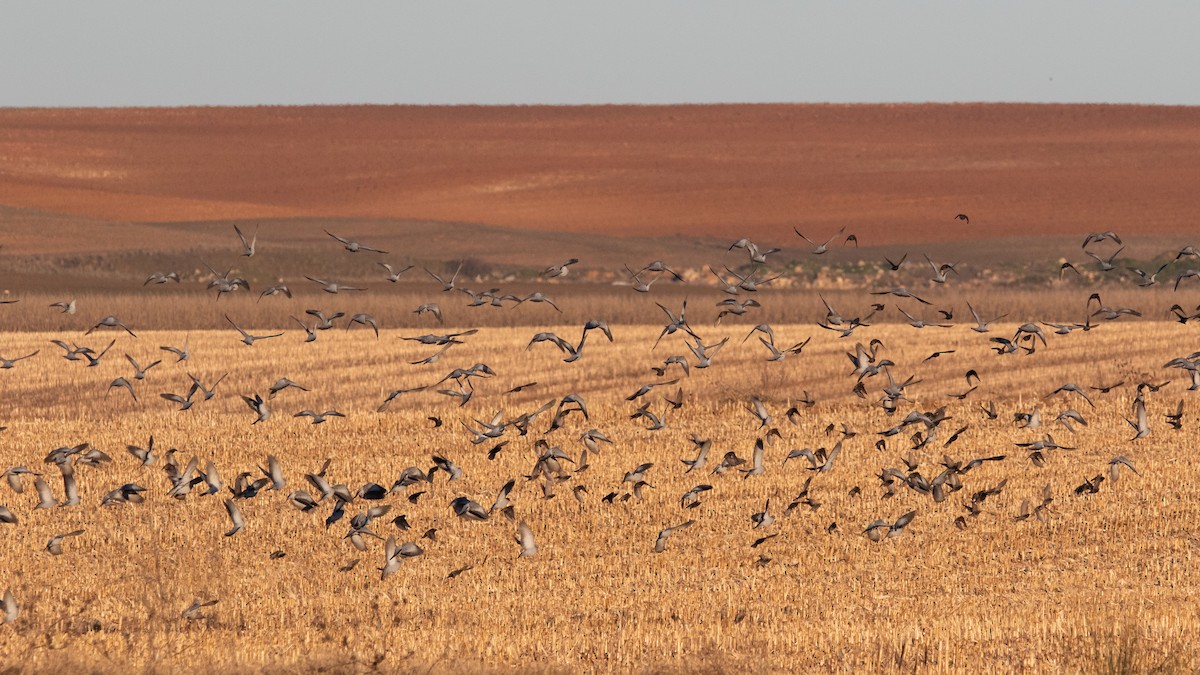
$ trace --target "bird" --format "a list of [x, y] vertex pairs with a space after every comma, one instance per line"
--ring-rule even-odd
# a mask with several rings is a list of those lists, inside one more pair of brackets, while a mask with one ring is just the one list
[[877, 520], [871, 523], [864, 532], [871, 541], [879, 541], [885, 537], [895, 537], [900, 535], [911, 521], [914, 519], [917, 513], [916, 511], [910, 511], [900, 516], [893, 524], [882, 520]]
[[775, 521], [775, 518], [769, 513], [770, 499], [768, 498], [763, 509], [763, 511], [752, 514], [751, 520], [754, 524], [753, 529], [758, 529], [772, 525]]
[[310, 389], [286, 377], [282, 377], [277, 379], [275, 383], [270, 386], [269, 391], [268, 399], [274, 399], [276, 395], [285, 390], [292, 388], [302, 391], [308, 392]]
[[157, 285], [164, 284], [169, 281], [180, 282], [180, 275], [176, 272], [171, 272], [167, 273], [154, 273], [148, 276], [143, 284], [143, 286], [153, 283]]
[[466, 497], [461, 496], [451, 501], [451, 507], [455, 515], [465, 520], [478, 521], [488, 520], [490, 513], [476, 502]]
[[161, 363], [161, 360], [155, 360], [143, 368], [139, 364], [133, 357], [126, 353], [125, 356], [126, 360], [132, 365], [135, 371], [134, 379], [139, 381], [144, 380], [148, 371]]
[[427, 274], [437, 282], [442, 285], [442, 291], [447, 292], [454, 289], [457, 278], [463, 267], [465, 261], [460, 263], [449, 280], [445, 279], [426, 268], [424, 268]]
[[344, 312], [335, 312], [327, 317], [321, 310], [309, 309], [304, 312], [316, 318], [317, 322], [314, 326], [314, 330], [328, 330], [334, 327], [333, 321], [345, 316]]
[[202, 609], [216, 605], [218, 603], [218, 599], [206, 600], [195, 599], [190, 605], [181, 612], [180, 616], [185, 619], [191, 621], [197, 621], [203, 619]]
[[813, 247], [811, 253], [814, 255], [821, 255], [826, 253], [830, 244], [840, 235], [844, 232], [846, 226], [843, 226], [832, 236], [822, 244], [818, 244], [804, 235], [795, 226], [793, 229], [797, 235], [803, 239]]
[[380, 579], [383, 580], [390, 576], [399, 570], [403, 561], [403, 556], [400, 555], [400, 550], [398, 546], [394, 535], [390, 535], [386, 541], [384, 552], [384, 565], [380, 568], [381, 574]]
[[514, 307], [525, 302], [544, 303], [549, 305], [557, 311], [561, 313], [562, 310], [549, 298], [540, 292], [534, 292], [524, 298], [518, 300]]
[[1121, 246], [1123, 243], [1118, 235], [1111, 231], [1099, 233], [1089, 233], [1085, 238], [1081, 247], [1085, 249], [1089, 244], [1102, 242], [1106, 240], [1110, 240]]
[[1110, 467], [1109, 480], [1115, 484], [1119, 479], [1120, 472], [1122, 465], [1137, 475], [1141, 475], [1134, 466], [1130, 460], [1123, 456], [1118, 456], [1108, 461]]
[[321, 286], [323, 291], [330, 294], [337, 294], [343, 291], [364, 291], [368, 289], [360, 287], [355, 287], [343, 284], [336, 281], [326, 280], [320, 279], [305, 275], [305, 279], [313, 282]]
[[207, 401], [213, 399], [217, 387], [228, 375], [228, 373], [223, 374], [215, 380], [211, 386], [206, 387], [200, 379], [188, 372], [188, 377], [192, 380], [192, 384], [189, 390], [188, 397], [191, 398], [194, 394], [199, 393], [203, 395], [203, 400]]
[[272, 286], [265, 289], [260, 293], [258, 300], [260, 302], [262, 298], [281, 294], [285, 296], [289, 299], [293, 297], [290, 289], [287, 285], [279, 284], [281, 285]]
[[318, 413], [308, 409], [304, 409], [294, 414], [293, 417], [309, 417], [311, 420], [311, 424], [315, 425], [324, 423], [330, 417], [345, 417], [345, 415], [335, 410], [328, 410]]
[[253, 346], [256, 341], [283, 336], [283, 333], [272, 334], [255, 336], [250, 334], [241, 328], [229, 318], [227, 314], [225, 316], [226, 321], [236, 329], [242, 336], [241, 342], [248, 346]]
[[257, 417], [252, 424], [253, 426], [270, 418], [271, 412], [260, 395], [256, 393], [253, 398], [243, 395], [241, 399], [256, 413]]
[[114, 315], [110, 315], [101, 319], [84, 334], [89, 335], [98, 328], [105, 327], [120, 328], [124, 330], [133, 337], [137, 337], [129, 327], [122, 322]]
[[114, 388], [123, 387], [128, 391], [135, 402], [137, 401], [137, 397], [131, 383], [125, 377], [116, 377], [108, 386], [105, 397], [107, 397], [109, 392]]
[[1114, 259], [1124, 250], [1123, 246], [1106, 258], [1102, 258], [1091, 251], [1084, 251], [1090, 257], [1092, 257], [1099, 265], [1102, 272], [1111, 272], [1115, 268]]
[[389, 252], [364, 245], [356, 241], [343, 238], [328, 231], [324, 230], [326, 234], [344, 245], [344, 249], [350, 253], [365, 252], [374, 252], [384, 254]]
[[251, 241], [247, 242], [246, 238], [238, 226], [234, 223], [233, 227], [239, 239], [243, 249], [241, 255], [244, 257], [251, 257], [255, 254], [257, 241], [258, 227], [256, 227], [255, 232]]
[[0, 603], [4, 612], [3, 619], [0, 623], [0, 626], [15, 622], [19, 615], [19, 606], [10, 588], [6, 590]]
[[63, 555], [63, 550], [62, 546], [66, 538], [79, 536], [83, 534], [84, 530], [80, 529], [63, 534], [56, 535], [50, 538], [46, 546], [46, 550], [53, 555]]
[[411, 269], [412, 269], [413, 265], [408, 265], [398, 270], [388, 263], [384, 262], [379, 262], [376, 264], [382, 267], [388, 272], [386, 280], [392, 283], [398, 282], [400, 276]]
[[369, 314], [363, 313], [358, 313], [351, 316], [350, 320], [346, 326], [346, 330], [349, 330], [352, 325], [357, 323], [358, 324], [366, 326], [370, 326], [373, 330], [376, 337], [379, 338], [379, 329], [378, 324], [375, 318]]
[[160, 346], [160, 350], [169, 352], [174, 354], [178, 357], [176, 363], [182, 362], [188, 360], [190, 357], [190, 353], [188, 345], [188, 338], [186, 335], [184, 345], [182, 348], [178, 348], [170, 346]]
[[569, 273], [569, 267], [579, 262], [579, 258], [571, 258], [564, 263], [557, 265], [553, 265], [545, 269], [540, 275], [546, 278], [553, 278], [565, 276]]
[[538, 553], [538, 548], [534, 540], [534, 537], [531, 529], [523, 519], [518, 525], [515, 541], [521, 546], [521, 551], [517, 557], [531, 557]]
[[60, 313], [72, 315], [76, 313], [76, 299], [72, 299], [67, 301], [58, 301], [50, 304], [49, 307], [60, 309]]
[[305, 342], [307, 343], [316, 341], [317, 337], [316, 329], [315, 325], [310, 327], [299, 319], [294, 316], [288, 316], [305, 331], [306, 335]]
[[653, 549], [655, 553], [660, 553], [664, 552], [668, 540], [675, 532], [692, 526], [696, 522], [690, 519], [680, 524], [664, 528], [658, 532]]
[[986, 333], [990, 331], [989, 324], [1004, 318], [1008, 315], [1007, 313], [1000, 315], [995, 318], [988, 321], [983, 320], [973, 306], [968, 301], [967, 306], [972, 316], [977, 325], [970, 329], [978, 333]]
[[1145, 404], [1144, 400], [1139, 396], [1134, 401], [1133, 408], [1135, 419], [1133, 420], [1126, 418], [1127, 423], [1135, 429], [1136, 433], [1134, 437], [1129, 440], [1134, 441], [1147, 437], [1150, 432]]
[[443, 323], [442, 312], [440, 306], [435, 303], [424, 303], [417, 307], [417, 309], [412, 312], [418, 315], [427, 313], [432, 314], [437, 320], [439, 324]]
[[242, 530], [245, 524], [243, 516], [240, 510], [236, 504], [232, 499], [224, 499], [224, 505], [231, 523], [231, 529], [224, 533], [224, 537], [230, 537], [236, 534]]
[[39, 350], [35, 350], [29, 354], [22, 356], [10, 359], [0, 356], [0, 369], [11, 369], [19, 362], [33, 357], [40, 353], [40, 348]]

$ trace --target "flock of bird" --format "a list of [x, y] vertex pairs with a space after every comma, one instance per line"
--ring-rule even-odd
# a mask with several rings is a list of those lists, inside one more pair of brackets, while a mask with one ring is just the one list
[[[162, 487], [125, 483], [98, 497], [103, 508], [141, 504], [147, 492], [160, 489], [175, 500], [219, 498], [231, 524], [224, 537], [235, 537], [248, 526], [240, 505], [269, 493], [283, 494], [287, 504], [303, 512], [323, 511], [327, 530], [349, 518], [344, 538], [357, 552], [368, 552], [373, 538], [383, 542], [378, 569], [384, 580], [438, 539], [433, 527], [414, 541], [400, 541], [412, 527], [404, 514], [385, 521], [394, 504], [383, 502], [396, 494], [414, 504], [439, 480], [455, 487], [465, 470], [445, 455], [431, 456], [432, 467], [410, 466], [394, 479], [351, 487], [329, 476], [330, 461], [291, 484], [275, 455], [226, 483], [211, 459], [202, 468], [196, 455], [184, 462], [176, 448], [160, 449], [151, 435], [144, 447], [130, 444], [126, 450], [138, 465], [163, 467]], [[518, 512], [515, 491], [519, 481], [539, 486], [542, 498], [552, 499], [561, 484], [572, 483], [571, 496], [584, 505], [589, 493], [581, 478], [610, 438], [594, 427], [580, 433], [581, 452], [574, 456], [552, 441], [570, 419], [585, 427], [592, 419], [586, 400], [577, 393], [563, 393], [532, 410], [460, 423], [472, 446], [491, 445], [486, 457], [493, 460], [515, 436], [536, 435], [530, 473], [503, 483], [489, 505], [478, 495], [457, 494], [448, 504], [449, 514], [470, 522], [503, 517], [513, 523], [514, 553], [521, 558], [538, 555], [535, 530]], [[883, 451], [899, 436], [908, 440], [900, 466], [882, 466], [877, 476], [882, 498], [910, 489], [938, 504], [965, 489], [956, 526], [964, 530], [1008, 481], [966, 489], [968, 473], [986, 464], [1010, 461], [1007, 454], [961, 460], [946, 454], [970, 424], [948, 432], [942, 425], [953, 418], [943, 408], [910, 411], [877, 433], [876, 449]], [[625, 400], [640, 403], [629, 417], [650, 432], [666, 428], [666, 413], [686, 405], [682, 383], [696, 369], [712, 368], [731, 335], [708, 341], [688, 322], [686, 299], [677, 311], [658, 303], [666, 319], [651, 351], [671, 337], [682, 337], [688, 353], [673, 354], [651, 369], [659, 379], [639, 386]], [[750, 479], [768, 472], [767, 449], [783, 440], [778, 422], [797, 423], [816, 402], [807, 393], [779, 417], [766, 399], [753, 397], [745, 408], [757, 436], [749, 460], [730, 450], [713, 459], [714, 441], [691, 434], [695, 454], [681, 459], [681, 473], [710, 476], [681, 495], [680, 507], [694, 510], [724, 475]], [[37, 510], [82, 506], [76, 471], [114, 465], [112, 456], [86, 443], [52, 449], [42, 463], [54, 469], [6, 468], [2, 472], [14, 500], [22, 500], [31, 481]], [[883, 342], [877, 338], [848, 350], [850, 389], [887, 418], [898, 416], [918, 375], [899, 376]], [[801, 491], [778, 511], [770, 499], [749, 518], [750, 528], [763, 533], [752, 545], [756, 549], [773, 539], [778, 518], [803, 507], [816, 511], [821, 505], [813, 490], [835, 468], [844, 443], [859, 434], [844, 424], [826, 427], [826, 435], [838, 438], [829, 448], [789, 449], [780, 464], [798, 461], [809, 474]], [[1047, 332], [1060, 335], [1096, 329], [1103, 323], [1141, 314], [1139, 309], [1107, 306], [1096, 292], [1087, 300], [1083, 323], [1023, 323], [1011, 334], [986, 338], [998, 356], [1032, 354], [1049, 346]], [[742, 315], [762, 305], [750, 296], [782, 275], [768, 273], [768, 257], [781, 252], [742, 238], [727, 249], [746, 253], [749, 265], [710, 271], [729, 298], [718, 304], [719, 316]], [[1074, 449], [1056, 442], [1044, 428], [1059, 423], [1069, 432], [1089, 421], [1074, 407], [1045, 420], [1037, 406], [1014, 414], [1014, 424], [1041, 435], [1015, 444], [1034, 466], [1044, 466], [1051, 454]], [[1129, 384], [1135, 391], [1128, 421], [1135, 442], [1152, 434], [1146, 399], [1168, 382], [1121, 382], [1086, 387], [1067, 382], [1045, 394], [1045, 400], [1062, 396], [1096, 408], [1089, 391], [1102, 395]], [[405, 394], [431, 389], [465, 406], [472, 400], [478, 383], [497, 374], [485, 363], [453, 369], [431, 385], [389, 392], [377, 409], [381, 413]], [[558, 311], [558, 305], [541, 290], [519, 298], [495, 288], [479, 292], [462, 287], [461, 266], [448, 277], [424, 270], [440, 291], [463, 293], [472, 307], [542, 303]], [[914, 303], [896, 308], [914, 328], [951, 328], [954, 315], [902, 286], [872, 290], [873, 298]], [[554, 347], [568, 364], [582, 360], [588, 339], [614, 341], [613, 329], [603, 320], [589, 320], [573, 340], [548, 331], [535, 332], [524, 349]], [[345, 319], [344, 331], [358, 325], [379, 335], [379, 322], [369, 314], [307, 310], [308, 321], [292, 315], [310, 343]], [[647, 461], [631, 469], [600, 499], [603, 504], [642, 499], [654, 472], [669, 471]], [[886, 305], [874, 301], [868, 314], [841, 314], [822, 296], [826, 316], [817, 325], [846, 338], [869, 326]], [[1116, 271], [1123, 241], [1113, 232], [1088, 234], [1081, 247], [1104, 274]], [[240, 394], [257, 424], [269, 421], [278, 395], [307, 387], [283, 376], [265, 391]], [[756, 337], [768, 363], [801, 356], [810, 339], [792, 344], [777, 341], [773, 328], [766, 323], [755, 326], [741, 341]], [[214, 398], [224, 376], [208, 383], [191, 374], [183, 391], [158, 394], [183, 412]], [[658, 259], [635, 269], [625, 266], [633, 292], [648, 293], [663, 278], [682, 283], [683, 276]], [[1103, 471], [1094, 466], [1074, 492], [1081, 496], [1096, 494], [1106, 481], [1118, 481], [1123, 469], [1139, 473], [1128, 456], [1116, 455]], [[853, 528], [872, 542], [901, 536], [920, 513], [913, 510]], [[403, 337], [436, 350], [413, 364], [432, 364], [479, 331], [463, 331]], [[117, 342], [113, 339], [99, 351], [66, 338], [52, 340], [64, 359], [96, 367]], [[126, 353], [131, 372], [108, 383], [108, 391], [124, 390], [136, 401], [147, 376], [162, 360], [142, 364]], [[222, 273], [206, 265], [212, 276], [206, 287], [217, 295], [250, 292], [250, 283], [230, 269]], [[1046, 520], [1055, 497], [1048, 484], [1036, 497], [1024, 500], [1014, 520]], [[842, 229], [820, 243], [795, 230], [816, 257], [859, 241]], [[1187, 371], [1193, 390], [1200, 389], [1200, 351], [1171, 359], [1164, 368]], [[652, 551], [661, 553], [696, 520], [667, 524], [654, 537]], [[100, 318], [84, 335], [110, 330], [137, 340], [135, 329], [113, 314]], [[932, 285], [948, 284], [958, 272], [959, 263], [939, 263], [924, 255]], [[224, 318], [246, 346], [289, 336], [287, 332], [250, 333], [226, 314]], [[84, 529], [54, 535], [45, 546], [48, 555], [68, 555]], [[363, 288], [320, 277], [305, 276], [327, 294], [364, 292]], [[386, 255], [385, 251], [327, 232], [347, 253]], [[11, 589], [4, 593], [0, 624], [17, 620], [20, 604]], [[301, 410], [294, 413], [316, 425], [344, 416], [339, 410]], [[971, 331], [985, 335], [1002, 315], [985, 319], [970, 303]], [[258, 255], [257, 231], [250, 237], [234, 226], [243, 257]], [[217, 599], [198, 599], [180, 613], [184, 619], [197, 620]], [[1154, 286], [1165, 265], [1153, 271], [1130, 270], [1137, 286]], [[10, 358], [0, 356], [1, 369], [24, 368], [41, 350]], [[1183, 324], [1200, 318], [1200, 310], [1175, 305], [1167, 311]], [[566, 277], [578, 258], [545, 268], [543, 278]], [[182, 346], [161, 346], [181, 364], [194, 357], [186, 339]], [[374, 260], [392, 283], [412, 269]], [[21, 519], [6, 504], [0, 505], [0, 527], [18, 527]], [[143, 284], [181, 283], [178, 272], [155, 272]], [[950, 396], [964, 401], [980, 384], [975, 369], [966, 372], [967, 390]], [[1183, 400], [1164, 416], [1172, 429], [1183, 428]], [[413, 310], [442, 322], [440, 303], [430, 301]], [[880, 268], [895, 273], [908, 265], [907, 254], [896, 261], [885, 259]], [[913, 459], [918, 452], [937, 448], [943, 456], [939, 463]], [[657, 410], [649, 394], [659, 387], [674, 388]], [[995, 402], [977, 406], [985, 421], [1000, 418]], [[259, 299], [293, 292], [282, 284], [261, 290]], [[79, 311], [73, 298], [50, 306], [68, 315]], [[62, 499], [56, 498], [47, 470], [61, 477]], [[1200, 252], [1188, 245], [1174, 259], [1200, 258]], [[1174, 287], [1200, 272], [1188, 268], [1175, 276]], [[938, 320], [910, 313], [926, 307], [938, 310]], [[432, 424], [452, 434], [458, 429], [431, 415]], [[503, 392], [510, 395], [538, 385], [531, 381]], [[1062, 264], [1060, 275], [1080, 270], [1071, 262]], [[468, 564], [449, 573], [452, 579], [472, 569]], [[349, 572], [360, 562], [357, 557], [339, 569]], [[938, 349], [924, 361], [955, 352]], [[855, 485], [850, 494], [857, 498], [866, 489]], [[842, 531], [835, 520], [826, 531]], [[550, 423], [535, 426], [544, 414]], [[760, 554], [757, 565], [772, 560]]]

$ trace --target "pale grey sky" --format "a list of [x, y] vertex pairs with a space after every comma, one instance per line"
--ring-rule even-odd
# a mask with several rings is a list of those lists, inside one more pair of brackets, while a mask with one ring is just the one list
[[263, 2], [149, 0], [0, 2], [0, 106], [79, 106], [381, 103], [448, 104], [1005, 101], [1199, 104], [1200, 2], [901, 1], [879, 2], [666, 2], [611, 0], [583, 3], [550, 0], [401, 2], [279, 0]]

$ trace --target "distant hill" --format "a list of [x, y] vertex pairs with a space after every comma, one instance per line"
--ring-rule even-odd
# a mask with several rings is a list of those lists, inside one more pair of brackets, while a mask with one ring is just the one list
[[[1074, 235], [1111, 228], [1125, 234], [1195, 235], [1200, 207], [1200, 108], [1165, 107], [965, 104], [957, 105], [775, 105], [526, 107], [425, 107], [391, 106], [136, 109], [0, 109], [0, 206], [7, 253], [49, 248], [80, 251], [216, 246], [228, 237], [227, 220], [279, 219], [306, 222], [305, 237], [323, 236], [316, 224], [329, 217], [381, 222], [373, 231], [396, 235], [394, 222], [426, 224], [405, 233], [429, 239], [443, 222], [521, 230], [627, 236], [754, 237], [769, 245], [800, 247], [792, 227], [823, 241], [844, 224], [865, 246], [1035, 235]], [[180, 227], [140, 223], [207, 222], [185, 236]], [[570, 241], [557, 240], [548, 250], [570, 249]], [[521, 239], [519, 246], [538, 247], [540, 238]], [[957, 213], [969, 214], [970, 225], [954, 219]], [[139, 223], [113, 229], [109, 223]]]

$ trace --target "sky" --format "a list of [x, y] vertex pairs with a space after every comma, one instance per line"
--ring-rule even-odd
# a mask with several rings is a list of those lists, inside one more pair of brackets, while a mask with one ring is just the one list
[[553, 104], [779, 102], [1093, 102], [1200, 105], [1197, 70], [1200, 65], [1200, 2], [921, 1], [875, 2], [550, 1], [546, 0], [401, 2], [222, 1], [139, 0], [2, 2], [0, 29], [0, 107], [57, 106], [143, 106], [386, 103], [421, 104]]

